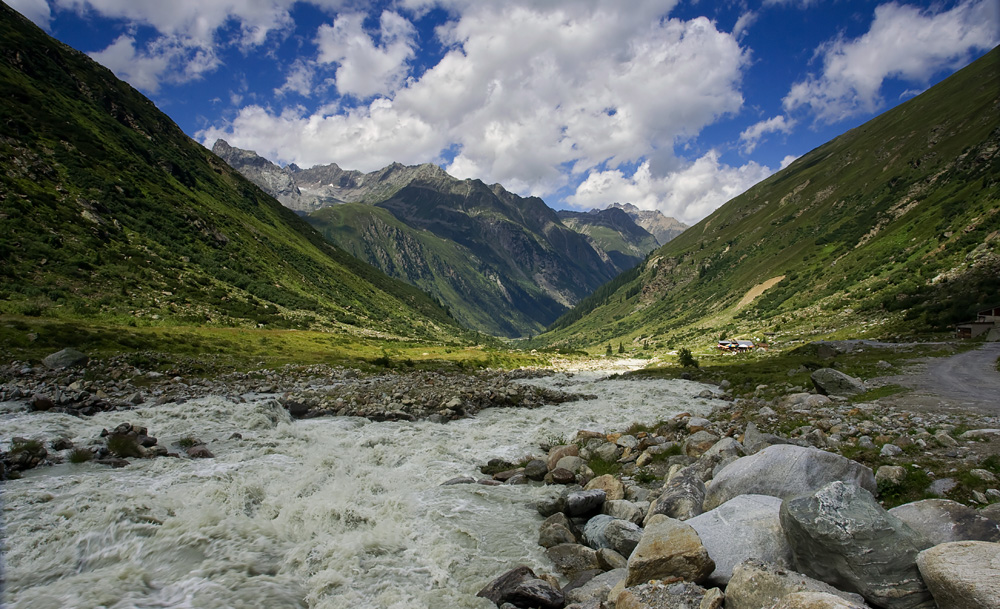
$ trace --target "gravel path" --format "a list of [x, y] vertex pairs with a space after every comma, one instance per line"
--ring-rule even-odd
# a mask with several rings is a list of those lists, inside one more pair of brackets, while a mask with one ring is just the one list
[[910, 368], [903, 374], [885, 380], [913, 389], [914, 392], [899, 396], [899, 401], [932, 408], [937, 406], [952, 410], [963, 409], [990, 415], [1000, 415], [1000, 375], [995, 366], [1000, 353], [1000, 342], [986, 343], [979, 348], [947, 357], [927, 359]]

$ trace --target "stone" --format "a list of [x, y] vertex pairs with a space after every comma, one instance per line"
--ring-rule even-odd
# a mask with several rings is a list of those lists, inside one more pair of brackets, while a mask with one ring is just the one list
[[623, 452], [621, 448], [614, 443], [607, 442], [602, 444], [593, 451], [593, 456], [603, 461], [608, 462], [616, 461]]
[[725, 603], [726, 609], [769, 609], [782, 598], [797, 592], [817, 592], [835, 595], [860, 607], [866, 607], [863, 598], [859, 595], [840, 591], [825, 583], [792, 570], [783, 568], [754, 559], [750, 559], [736, 565], [733, 570], [733, 574], [727, 586]]
[[643, 531], [640, 527], [633, 523], [625, 520], [616, 519], [608, 523], [604, 531], [604, 535], [610, 547], [622, 556], [627, 558], [631, 555], [641, 539]]
[[772, 445], [754, 454], [737, 460], [724, 468], [712, 481], [707, 489], [704, 510], [710, 510], [739, 495], [750, 494], [761, 494], [784, 498], [812, 492], [833, 481], [840, 480], [854, 483], [871, 492], [876, 490], [874, 475], [870, 469], [852, 460], [820, 449], [790, 445]]
[[597, 551], [597, 557], [600, 568], [605, 571], [610, 571], [618, 569], [627, 569], [627, 559], [619, 553], [612, 549], [608, 548], [603, 548]]
[[746, 453], [743, 447], [735, 438], [729, 437], [724, 437], [717, 442], [707, 451], [703, 455], [703, 457], [713, 457], [718, 455], [723, 458], [736, 457], [743, 457]]
[[530, 578], [520, 581], [504, 600], [518, 607], [525, 607], [541, 609], [562, 609], [565, 601], [562, 591], [545, 580], [534, 578]]
[[583, 585], [566, 592], [564, 600], [568, 603], [586, 603], [595, 600], [599, 602], [603, 602], [607, 600], [610, 590], [617, 584], [625, 578], [627, 572], [625, 568], [616, 568], [596, 576]]
[[792, 553], [779, 522], [779, 515], [782, 499], [764, 495], [740, 495], [710, 511], [686, 521], [695, 530], [716, 566], [707, 581], [712, 585], [725, 586], [729, 581], [736, 565], [750, 558], [758, 559], [776, 566], [790, 568], [792, 563]]
[[187, 455], [192, 458], [214, 458], [214, 454], [203, 444], [198, 444], [187, 449]]
[[569, 517], [578, 516], [586, 516], [600, 511], [606, 499], [605, 491], [598, 489], [570, 492], [565, 498], [565, 512]]
[[465, 475], [453, 478], [441, 483], [441, 486], [447, 486], [465, 484], [475, 484], [477, 479], [471, 476]]
[[996, 542], [1000, 541], [1000, 524], [979, 514], [976, 510], [954, 501], [943, 499], [927, 499], [901, 505], [889, 510], [889, 514], [898, 518], [919, 534], [923, 541], [922, 549], [949, 542], [962, 541], [979, 541]]
[[574, 473], [564, 468], [556, 468], [548, 473], [544, 479], [546, 483], [565, 485], [569, 485], [576, 482], [576, 477]]
[[637, 504], [627, 500], [612, 500], [606, 501], [602, 508], [602, 513], [609, 515], [617, 519], [627, 520], [636, 524], [641, 524], [644, 518], [645, 511], [639, 508]]
[[903, 452], [902, 448], [893, 444], [885, 444], [880, 451], [880, 456], [892, 458], [901, 455]]
[[842, 589], [859, 593], [871, 604], [884, 609], [934, 609], [934, 603], [917, 570], [915, 561], [921, 542], [920, 537], [904, 523], [880, 506], [870, 492], [855, 485], [838, 481], [829, 484], [815, 492], [783, 501], [780, 513], [780, 521], [792, 551], [794, 565], [799, 571]]
[[540, 481], [544, 478], [548, 470], [546, 462], [540, 459], [532, 459], [526, 465], [525, 463], [524, 475], [531, 480]]
[[832, 594], [821, 592], [796, 592], [783, 597], [769, 609], [866, 609], [867, 605], [854, 603]]
[[628, 559], [628, 575], [626, 579], [626, 587], [644, 583], [654, 579], [677, 577], [697, 583], [706, 579], [715, 570], [715, 565], [694, 529], [683, 522], [659, 514], [649, 522], [637, 546]]
[[612, 547], [606, 537], [605, 532], [609, 524], [616, 519], [608, 515], [598, 514], [589, 519], [583, 529], [583, 540], [586, 545], [596, 550]]
[[536, 578], [534, 573], [528, 566], [519, 566], [503, 574], [495, 579], [489, 584], [479, 591], [476, 596], [487, 599], [499, 606], [506, 602], [510, 594], [521, 582]]
[[980, 510], [980, 514], [987, 518], [1000, 522], [1000, 503], [994, 503], [985, 507]]
[[691, 582], [654, 582], [626, 588], [617, 598], [616, 609], [700, 609], [706, 593], [705, 589]]
[[947, 448], [952, 447], [956, 447], [958, 444], [958, 442], [944, 431], [938, 431], [933, 437], [934, 441], [939, 445]]
[[959, 437], [964, 440], [979, 440], [996, 438], [1000, 438], [1000, 429], [994, 429], [977, 429], [964, 432]]
[[55, 407], [56, 405], [50, 397], [40, 394], [33, 394], [30, 404], [31, 410], [41, 412], [47, 411]]
[[78, 366], [84, 366], [88, 363], [89, 359], [86, 355], [81, 352], [71, 348], [65, 348], [43, 358], [42, 362], [45, 367], [51, 370], [58, 370]]
[[969, 474], [978, 479], [988, 484], [994, 484], [998, 481], [997, 476], [988, 470], [982, 469], [973, 469], [969, 471]]
[[743, 437], [742, 445], [746, 454], [752, 455], [769, 446], [779, 444], [788, 444], [787, 440], [773, 434], [760, 432], [755, 423], [749, 422], [746, 427]]
[[566, 516], [562, 513], [558, 512], [545, 520], [540, 527], [539, 532], [539, 545], [546, 548], [552, 547], [560, 544], [567, 543], [577, 544], [578, 540], [572, 531], [572, 525]]
[[688, 466], [675, 474], [665, 485], [660, 497], [652, 503], [644, 521], [648, 522], [653, 516], [660, 514], [681, 520], [686, 520], [701, 513], [706, 494], [706, 488], [697, 469], [693, 466]]
[[631, 450], [635, 450], [638, 446], [639, 443], [636, 437], [627, 434], [619, 437], [615, 442], [615, 444], [623, 449]]
[[875, 474], [876, 486], [878, 489], [891, 488], [902, 484], [906, 477], [906, 469], [902, 466], [883, 465], [879, 467]]
[[832, 368], [821, 368], [813, 372], [810, 377], [815, 387], [819, 393], [829, 396], [850, 396], [866, 392], [865, 384], [860, 380], [850, 376]]
[[1000, 544], [978, 541], [961, 541], [942, 544], [923, 551], [918, 555], [917, 562], [920, 572], [940, 608], [957, 609], [994, 609], [1000, 606]]
[[696, 458], [702, 455], [720, 440], [719, 436], [703, 430], [690, 435], [684, 442], [683, 447], [683, 453], [689, 457]]
[[577, 456], [567, 456], [560, 459], [557, 463], [555, 469], [565, 469], [576, 475], [580, 473], [586, 465], [585, 461], [581, 458]]
[[546, 549], [546, 554], [554, 564], [557, 570], [567, 576], [571, 577], [588, 570], [599, 570], [600, 566], [597, 560], [596, 551], [583, 545], [567, 543], [557, 545]]
[[945, 478], [941, 478], [933, 481], [927, 490], [928, 493], [937, 496], [941, 496], [946, 494], [956, 488], [958, 484], [956, 480], [947, 477]]
[[599, 489], [605, 492], [606, 501], [613, 501], [622, 500], [625, 495], [625, 491], [624, 486], [620, 480], [609, 474], [605, 474], [597, 477], [587, 483], [583, 490], [592, 490]]
[[547, 467], [549, 471], [551, 471], [556, 468], [559, 460], [567, 456], [579, 456], [579, 447], [575, 444], [568, 445], [563, 445], [552, 447], [549, 451], [547, 461]]
[[[686, 424], [687, 431], [692, 434], [706, 429], [712, 424], [708, 419], [701, 417], [691, 417]], [[708, 397], [712, 396], [711, 392], [708, 392]]]

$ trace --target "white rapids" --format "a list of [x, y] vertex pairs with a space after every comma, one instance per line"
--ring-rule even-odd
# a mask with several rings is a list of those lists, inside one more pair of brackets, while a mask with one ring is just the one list
[[[123, 421], [144, 426], [166, 447], [189, 435], [201, 438], [217, 456], [213, 459], [140, 458], [120, 470], [94, 464], [67, 464], [30, 470], [22, 479], [3, 483], [3, 604], [11, 609], [130, 608], [491, 608], [493, 604], [474, 595], [495, 577], [521, 563], [545, 573], [552, 569], [537, 542], [539, 517], [532, 503], [559, 490], [538, 486], [439, 485], [452, 477], [478, 474], [476, 467], [494, 457], [516, 460], [539, 452], [538, 443], [555, 438], [568, 439], [579, 429], [611, 431], [635, 422], [652, 423], [682, 411], [703, 415], [711, 407], [709, 401], [691, 397], [707, 387], [687, 381], [602, 380], [598, 371], [572, 375], [560, 374], [531, 382], [599, 397], [536, 409], [489, 409], [472, 418], [446, 424], [368, 421], [349, 417], [292, 421], [274, 399], [257, 398], [241, 404], [215, 397], [81, 419], [65, 415], [8, 410], [0, 416], [4, 440], [17, 435], [48, 440], [64, 436], [83, 446]], [[237, 431], [244, 439], [229, 439]]]

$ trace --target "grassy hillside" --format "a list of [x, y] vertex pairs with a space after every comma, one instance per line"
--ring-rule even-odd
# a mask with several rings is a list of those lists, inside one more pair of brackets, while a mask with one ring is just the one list
[[8, 7], [0, 4], [0, 155], [4, 160], [0, 175], [0, 313], [31, 317], [89, 320], [128, 325], [166, 324], [326, 328], [356, 334], [434, 339], [455, 337], [460, 331], [446, 312], [423, 292], [387, 276], [327, 243], [314, 229], [188, 137], [147, 99], [84, 55], [56, 42]]
[[1000, 301], [1000, 48], [926, 92], [799, 158], [790, 166], [737, 197], [648, 257], [644, 265], [607, 285], [553, 324], [544, 342], [567, 346], [597, 346], [621, 340], [634, 349], [646, 347], [709, 346], [720, 337], [765, 337], [780, 343], [829, 336], [897, 336], [939, 331], [974, 316], [976, 310]]

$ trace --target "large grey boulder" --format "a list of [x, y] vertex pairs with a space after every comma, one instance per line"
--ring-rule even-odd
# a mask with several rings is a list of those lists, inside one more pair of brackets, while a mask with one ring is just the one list
[[976, 541], [961, 541], [942, 544], [921, 552], [917, 560], [918, 568], [940, 609], [994, 609], [1000, 606], [1000, 544]]
[[550, 547], [546, 550], [546, 554], [558, 571], [571, 578], [585, 571], [592, 570], [599, 570], [600, 567], [595, 550], [584, 545], [566, 543]]
[[784, 597], [769, 609], [862, 609], [868, 606], [853, 603], [833, 594], [818, 592], [796, 592]]
[[52, 370], [57, 370], [77, 366], [81, 366], [86, 365], [89, 360], [87, 356], [81, 352], [71, 348], [66, 348], [51, 354], [43, 358], [42, 362], [44, 366]]
[[702, 508], [706, 494], [706, 487], [700, 476], [700, 472], [693, 465], [684, 468], [675, 474], [665, 485], [660, 497], [651, 505], [644, 522], [648, 522], [654, 515], [660, 514], [681, 520], [686, 520], [702, 513]]
[[589, 519], [583, 529], [583, 539], [585, 544], [595, 550], [612, 547], [608, 541], [605, 533], [610, 523], [614, 522], [614, 518], [607, 515], [599, 514]]
[[606, 497], [605, 491], [598, 489], [571, 492], [565, 496], [565, 507], [564, 511], [569, 517], [578, 516], [586, 516], [600, 511], [605, 501]]
[[794, 571], [765, 563], [755, 559], [750, 559], [738, 564], [734, 567], [732, 576], [726, 588], [726, 609], [769, 609], [781, 599], [791, 594], [801, 592], [814, 592], [834, 595], [860, 607], [866, 607], [863, 598], [859, 595], [838, 590], [823, 582]]
[[906, 504], [890, 509], [889, 513], [903, 521], [923, 538], [922, 549], [949, 542], [960, 541], [981, 541], [996, 542], [1000, 541], [1000, 524], [979, 514], [976, 510], [957, 502], [945, 499], [927, 499]]
[[861, 380], [850, 376], [832, 368], [822, 368], [813, 372], [810, 377], [814, 385], [819, 392], [825, 395], [844, 396], [850, 396], [863, 393], [867, 390]]
[[536, 578], [534, 572], [528, 566], [519, 566], [503, 574], [495, 579], [489, 584], [479, 591], [476, 596], [488, 599], [499, 606], [506, 602], [513, 591], [519, 584], [527, 580]]
[[628, 558], [637, 546], [643, 535], [643, 529], [629, 521], [617, 519], [609, 523], [606, 527], [604, 533], [606, 539], [611, 548], [624, 557]]
[[563, 592], [546, 581], [538, 578], [529, 578], [518, 583], [504, 601], [519, 607], [526, 607], [534, 609], [562, 609], [565, 602]]
[[607, 600], [610, 590], [626, 577], [627, 570], [623, 568], [609, 571], [595, 577], [582, 586], [578, 587], [566, 592], [565, 597], [565, 603], [586, 603], [595, 600], [602, 603]]
[[855, 485], [837, 481], [813, 493], [785, 500], [780, 509], [780, 520], [792, 551], [795, 567], [800, 571], [841, 589], [860, 593], [870, 604], [886, 609], [935, 609], [934, 602], [916, 567], [916, 557], [922, 547], [920, 537], [904, 523], [881, 507], [869, 492]]
[[628, 560], [628, 575], [624, 586], [629, 587], [656, 579], [679, 577], [687, 581], [698, 582], [704, 581], [715, 569], [715, 565], [694, 529], [685, 523], [662, 515], [657, 515], [648, 523], [638, 544]]
[[815, 448], [790, 445], [772, 445], [750, 456], [738, 459], [721, 470], [708, 487], [703, 509], [708, 511], [737, 496], [748, 494], [760, 494], [778, 497], [783, 499], [814, 491], [831, 482], [839, 480], [853, 483], [871, 492], [876, 492], [875, 480], [872, 471], [863, 465], [839, 455]]
[[626, 588], [618, 597], [615, 605], [616, 609], [701, 609], [707, 590], [691, 582], [679, 582], [667, 584], [657, 582]]
[[791, 550], [786, 540], [779, 521], [779, 515], [782, 499], [764, 495], [742, 495], [728, 501], [717, 508], [686, 521], [695, 530], [716, 566], [715, 570], [708, 579], [709, 584], [723, 586], [730, 581], [735, 565], [752, 558], [782, 567], [790, 568], [792, 560]]
[[605, 502], [602, 508], [602, 513], [613, 516], [614, 518], [626, 520], [630, 521], [636, 524], [640, 524], [644, 521], [645, 510], [641, 509], [637, 504], [627, 500], [611, 500]]
[[789, 444], [788, 440], [779, 436], [768, 433], [760, 432], [757, 426], [754, 422], [749, 422], [746, 427], [743, 437], [742, 445], [747, 455], [755, 454], [768, 446], [780, 444]]
[[567, 517], [562, 512], [558, 512], [545, 520], [540, 527], [539, 532], [539, 545], [546, 548], [565, 543], [571, 543], [575, 544], [578, 540], [572, 531], [572, 525]]

